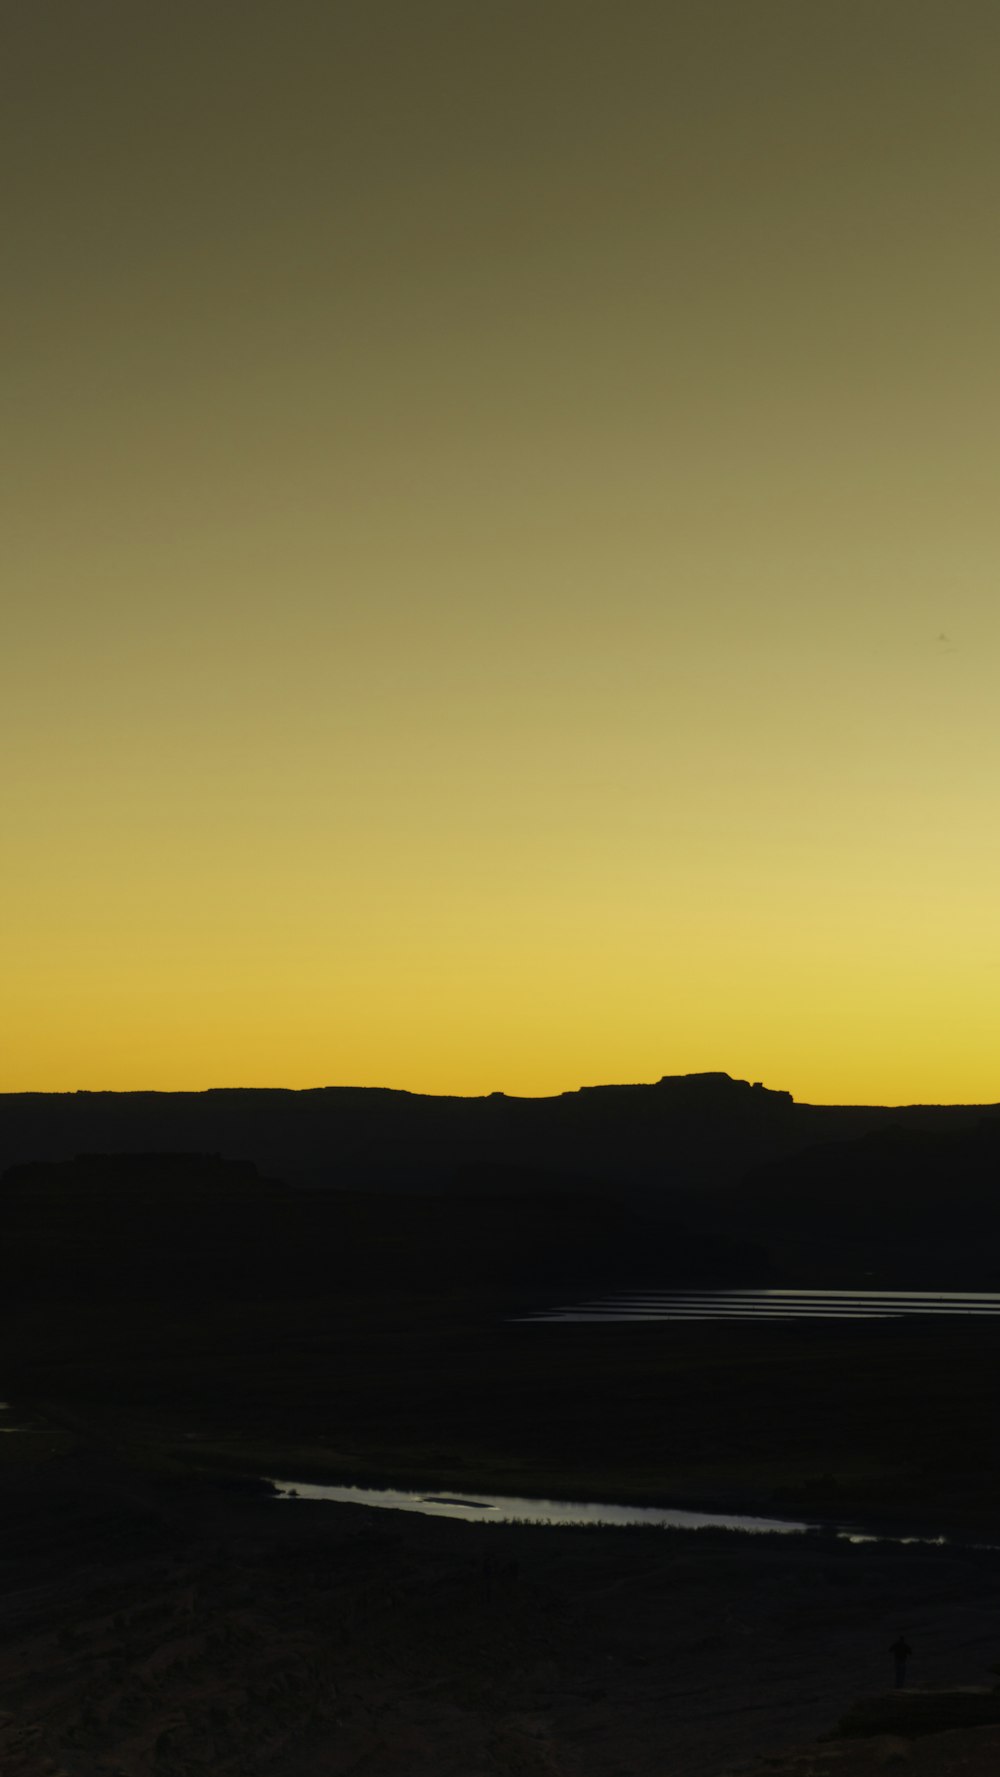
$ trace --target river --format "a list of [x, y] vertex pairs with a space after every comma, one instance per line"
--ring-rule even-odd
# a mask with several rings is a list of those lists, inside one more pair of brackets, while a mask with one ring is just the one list
[[513, 1318], [523, 1322], [732, 1321], [748, 1322], [893, 1320], [918, 1317], [948, 1318], [993, 1317], [1000, 1315], [1000, 1293], [953, 1291], [858, 1290], [770, 1288], [766, 1289], [683, 1289], [623, 1293], [581, 1302], [560, 1305]]

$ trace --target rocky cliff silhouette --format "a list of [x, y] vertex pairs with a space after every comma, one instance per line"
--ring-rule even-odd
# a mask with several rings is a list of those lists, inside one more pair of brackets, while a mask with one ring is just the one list
[[696, 1187], [721, 1188], [760, 1166], [819, 1146], [851, 1141], [893, 1126], [918, 1132], [951, 1131], [1000, 1114], [1000, 1107], [831, 1107], [796, 1104], [789, 1093], [711, 1073], [666, 1077], [654, 1084], [591, 1087], [546, 1098], [517, 1098], [498, 1093], [479, 1098], [436, 1097], [372, 1088], [328, 1088], [300, 1091], [220, 1089], [199, 1093], [127, 1093], [21, 1094], [0, 1096], [0, 1169], [27, 1161], [68, 1159], [79, 1153], [198, 1152], [252, 1162], [264, 1173], [294, 1183], [345, 1188], [495, 1190], [495, 1180], [524, 1172], [554, 1188], [584, 1186], [647, 1200]]

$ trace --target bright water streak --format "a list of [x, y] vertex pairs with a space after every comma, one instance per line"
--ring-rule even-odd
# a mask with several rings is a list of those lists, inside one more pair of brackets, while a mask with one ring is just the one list
[[859, 1310], [825, 1311], [806, 1315], [794, 1310], [759, 1310], [752, 1308], [714, 1309], [710, 1307], [690, 1308], [680, 1307], [659, 1309], [635, 1307], [609, 1309], [603, 1308], [571, 1307], [543, 1311], [517, 1318], [535, 1321], [563, 1320], [569, 1318], [600, 1322], [628, 1320], [691, 1319], [717, 1321], [727, 1319], [773, 1321], [801, 1320], [805, 1318], [830, 1321], [855, 1320], [894, 1320], [901, 1317], [893, 1310]]
[[501, 1523], [519, 1522], [536, 1524], [655, 1525], [686, 1529], [710, 1528], [757, 1532], [802, 1533], [811, 1527], [807, 1523], [729, 1513], [711, 1513], [662, 1508], [484, 1494], [471, 1498], [446, 1492], [428, 1495], [414, 1490], [325, 1485], [274, 1479], [270, 1482], [283, 1499], [321, 1500], [470, 1521]]
[[693, 1320], [868, 1320], [919, 1316], [946, 1317], [995, 1317], [1000, 1315], [1000, 1293], [949, 1291], [861, 1291], [762, 1289], [636, 1291], [574, 1303], [518, 1317], [527, 1322]]
[[1000, 1312], [1000, 1295], [992, 1293], [945, 1292], [738, 1290], [681, 1289], [666, 1291], [632, 1291], [589, 1299], [579, 1305], [586, 1307], [699, 1305], [716, 1307], [747, 1306], [760, 1310], [806, 1309], [812, 1312], [837, 1311], [864, 1308], [907, 1313], [945, 1312], [960, 1313], [969, 1311]]
[[[858, 1543], [882, 1540], [903, 1544], [942, 1544], [949, 1540], [942, 1536], [885, 1536], [855, 1527], [836, 1527], [734, 1513], [712, 1513], [687, 1510], [484, 1494], [472, 1498], [447, 1492], [421, 1493], [415, 1490], [328, 1485], [268, 1479], [280, 1499], [322, 1501], [380, 1509], [402, 1511], [471, 1522], [532, 1524], [542, 1526], [592, 1525], [610, 1527], [633, 1526], [659, 1526], [685, 1530], [720, 1529], [751, 1533], [801, 1534], [822, 1529], [838, 1539]], [[965, 1546], [987, 1549], [997, 1545], [979, 1543]]]

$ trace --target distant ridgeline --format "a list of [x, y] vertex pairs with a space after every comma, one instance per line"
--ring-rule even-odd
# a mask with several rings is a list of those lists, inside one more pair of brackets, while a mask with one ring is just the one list
[[996, 1287], [1000, 1282], [1000, 1112], [997, 1107], [814, 1107], [794, 1104], [790, 1096], [715, 1074], [665, 1079], [656, 1085], [594, 1088], [547, 1099], [445, 1099], [378, 1090], [218, 1091], [201, 1094], [10, 1095], [0, 1098], [0, 1240], [9, 1259], [5, 1288], [16, 1293], [281, 1293], [373, 1282], [418, 1288], [457, 1284], [567, 1288], [694, 1282], [805, 1286]]
[[301, 1091], [220, 1089], [199, 1093], [100, 1093], [0, 1095], [0, 1170], [25, 1161], [69, 1159], [80, 1153], [193, 1152], [251, 1161], [263, 1172], [286, 1182], [341, 1188], [507, 1190], [517, 1174], [533, 1189], [542, 1177], [552, 1188], [596, 1188], [658, 1199], [664, 1191], [734, 1183], [752, 1169], [818, 1145], [848, 1141], [894, 1126], [911, 1130], [953, 1130], [998, 1113], [998, 1107], [819, 1107], [794, 1104], [791, 1095], [714, 1073], [666, 1077], [656, 1084], [594, 1087], [539, 1100], [495, 1094], [480, 1098], [431, 1097], [384, 1089], [328, 1088]]

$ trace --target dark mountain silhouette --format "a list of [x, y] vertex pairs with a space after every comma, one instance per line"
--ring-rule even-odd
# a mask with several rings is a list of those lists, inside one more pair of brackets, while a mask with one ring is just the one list
[[8, 1301], [284, 1300], [385, 1290], [408, 1293], [500, 1290], [514, 1298], [521, 1289], [574, 1288], [646, 1276], [680, 1283], [740, 1279], [763, 1268], [762, 1256], [713, 1232], [693, 1233], [583, 1192], [544, 1188], [502, 1192], [496, 1173], [467, 1195], [304, 1190], [263, 1179], [252, 1165], [204, 1155], [83, 1155], [74, 1160], [12, 1167], [0, 1180], [0, 1242], [6, 1257], [5, 1291]]
[[1000, 1107], [816, 1107], [720, 1073], [665, 1078], [655, 1085], [597, 1087], [545, 1099], [428, 1097], [373, 1089], [7, 1096], [0, 1098], [0, 1238], [16, 1259], [7, 1286], [19, 1292], [248, 1296], [325, 1293], [329, 1288], [578, 1287], [608, 1283], [759, 1282], [986, 1286], [1000, 1278]]
[[526, 1173], [526, 1188], [583, 1188], [655, 1202], [694, 1186], [720, 1188], [764, 1164], [823, 1145], [855, 1140], [893, 1126], [927, 1133], [958, 1129], [1000, 1112], [1000, 1107], [827, 1107], [795, 1104], [790, 1095], [716, 1073], [666, 1077], [657, 1084], [595, 1087], [535, 1100], [497, 1094], [481, 1098], [432, 1097], [381, 1089], [327, 1088], [305, 1091], [219, 1089], [202, 1093], [126, 1093], [24, 1094], [0, 1096], [0, 1169], [26, 1161], [68, 1159], [79, 1153], [201, 1152], [254, 1163], [263, 1173], [296, 1184], [402, 1191], [495, 1189], [495, 1177]]
[[710, 1208], [689, 1199], [689, 1218], [695, 1226], [724, 1226], [732, 1236], [751, 1236], [763, 1245], [783, 1274], [797, 1277], [822, 1254], [833, 1274], [860, 1282], [870, 1273], [881, 1285], [1000, 1288], [1000, 1119], [984, 1115], [968, 1126], [921, 1126], [901, 1120], [851, 1141], [824, 1144], [752, 1169], [736, 1186], [726, 1185], [712, 1196]]

